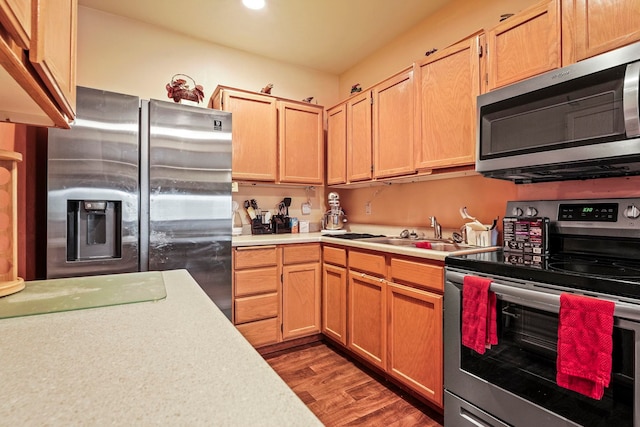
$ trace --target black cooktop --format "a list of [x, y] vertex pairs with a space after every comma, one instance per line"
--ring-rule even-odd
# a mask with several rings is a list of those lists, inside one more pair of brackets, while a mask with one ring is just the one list
[[382, 235], [376, 235], [365, 233], [345, 233], [341, 234], [328, 234], [323, 237], [331, 237], [335, 238], [352, 240], [359, 239], [367, 238], [380, 237], [385, 237]]
[[558, 253], [545, 257], [540, 257], [534, 261], [529, 259], [525, 260], [520, 256], [501, 251], [464, 255], [450, 256], [445, 259], [445, 266], [454, 267], [491, 276], [499, 276], [543, 284], [550, 284], [605, 294], [616, 295], [632, 298], [640, 298], [640, 263], [633, 260], [616, 258]]

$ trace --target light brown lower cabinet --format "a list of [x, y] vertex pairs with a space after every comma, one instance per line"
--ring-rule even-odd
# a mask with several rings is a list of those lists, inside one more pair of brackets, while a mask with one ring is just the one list
[[323, 268], [322, 293], [322, 333], [345, 346], [347, 345], [347, 332], [346, 328], [347, 322], [346, 316], [347, 286], [347, 269], [343, 266], [327, 264], [326, 259]]
[[239, 247], [233, 250], [233, 321], [237, 328], [255, 348], [318, 333], [321, 328], [320, 297], [321, 287], [320, 256], [320, 243], [305, 244]]
[[[333, 252], [328, 258], [325, 246], [323, 296], [323, 333], [363, 360], [378, 368], [391, 378], [440, 408], [443, 404], [443, 262], [370, 251], [347, 249], [343, 266], [334, 260]], [[346, 327], [346, 345], [338, 321], [341, 315], [348, 319]], [[344, 297], [339, 296], [340, 284], [346, 270], [348, 278]], [[345, 297], [348, 302], [343, 309], [340, 303]], [[327, 303], [335, 306], [326, 307]]]
[[348, 293], [349, 303], [348, 311], [349, 315], [348, 330], [348, 348], [380, 368], [386, 369], [386, 280], [361, 273], [349, 272], [349, 289]]
[[433, 293], [392, 283], [387, 283], [387, 300], [389, 320], [388, 325], [388, 372], [397, 380], [410, 387], [439, 406], [443, 404], [443, 325], [442, 308], [443, 296]]
[[320, 306], [321, 294], [320, 251], [319, 244], [304, 245], [290, 245], [283, 248], [284, 254], [282, 272], [282, 339], [286, 340], [305, 336], [321, 332], [321, 317]]

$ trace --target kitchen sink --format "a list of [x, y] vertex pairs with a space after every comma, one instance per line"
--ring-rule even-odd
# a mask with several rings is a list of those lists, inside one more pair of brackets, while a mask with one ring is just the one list
[[453, 252], [477, 248], [476, 246], [464, 244], [453, 243], [450, 241], [445, 241], [434, 239], [411, 239], [396, 237], [375, 237], [371, 238], [356, 239], [359, 241], [370, 243], [377, 243], [397, 246], [414, 247], [422, 246], [419, 244], [424, 244], [429, 243], [431, 247], [426, 249], [447, 252]]

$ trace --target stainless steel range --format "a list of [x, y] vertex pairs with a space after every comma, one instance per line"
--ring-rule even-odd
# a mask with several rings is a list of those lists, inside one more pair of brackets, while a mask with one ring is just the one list
[[[447, 427], [460, 426], [640, 426], [640, 264], [640, 199], [533, 201], [520, 201], [507, 203], [507, 216], [517, 221], [534, 220], [541, 225], [548, 219], [548, 230], [542, 232], [541, 240], [517, 248], [513, 241], [527, 242], [527, 236], [504, 240], [519, 252], [503, 251], [448, 257], [445, 262], [446, 268], [444, 330], [445, 336], [445, 423]], [[556, 385], [559, 299], [562, 293], [581, 294], [615, 302], [611, 381], [600, 401]], [[496, 294], [498, 343], [481, 354], [461, 345], [461, 312], [463, 281], [467, 275], [491, 278], [490, 290]]]

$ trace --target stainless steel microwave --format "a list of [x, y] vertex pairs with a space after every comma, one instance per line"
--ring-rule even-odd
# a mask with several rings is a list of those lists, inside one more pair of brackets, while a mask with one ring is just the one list
[[485, 176], [523, 183], [634, 175], [640, 174], [640, 42], [638, 42], [482, 95], [478, 97], [478, 126], [476, 170]]

